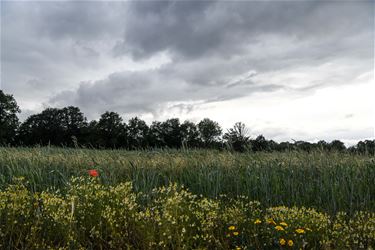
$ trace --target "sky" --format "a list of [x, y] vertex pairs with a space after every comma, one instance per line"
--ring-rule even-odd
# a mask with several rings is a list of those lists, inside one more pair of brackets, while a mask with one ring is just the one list
[[207, 117], [220, 123], [224, 130], [230, 128], [236, 122], [241, 121], [246, 124], [252, 137], [262, 134], [268, 139], [279, 141], [304, 140], [311, 141], [340, 139], [349, 145], [365, 139], [374, 139], [375, 125], [374, 40], [375, 14], [375, 1], [320, 1], [310, 0], [278, 1], [180, 1], [51, 1], [1, 1], [1, 64], [0, 87], [7, 93], [14, 95], [22, 111], [20, 115], [21, 120], [48, 107], [78, 106], [90, 120], [97, 119], [106, 111], [119, 112], [125, 121], [136, 115], [149, 123], [155, 120], [161, 121], [174, 117], [195, 122]]

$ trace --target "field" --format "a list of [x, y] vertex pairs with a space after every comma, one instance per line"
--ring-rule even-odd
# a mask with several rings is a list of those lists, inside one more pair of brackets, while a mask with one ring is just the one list
[[[375, 156], [369, 156], [321, 152], [308, 153], [296, 152], [274, 153], [233, 153], [225, 151], [193, 150], [127, 151], [115, 150], [66, 149], [45, 147], [41, 148], [0, 148], [0, 248], [11, 249], [17, 248], [122, 249], [301, 249], [373, 249], [375, 242]], [[96, 169], [99, 177], [89, 177], [88, 169]]]

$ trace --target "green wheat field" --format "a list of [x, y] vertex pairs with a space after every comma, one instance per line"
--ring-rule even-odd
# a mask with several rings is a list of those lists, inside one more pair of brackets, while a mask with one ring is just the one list
[[[235, 153], [227, 151], [199, 150], [165, 150], [143, 151], [72, 149], [43, 147], [39, 148], [0, 148], [0, 249], [7, 249], [375, 249], [375, 158], [371, 155], [357, 155], [346, 153], [315, 152], [253, 153]], [[87, 170], [97, 170], [98, 177], [90, 177]]]

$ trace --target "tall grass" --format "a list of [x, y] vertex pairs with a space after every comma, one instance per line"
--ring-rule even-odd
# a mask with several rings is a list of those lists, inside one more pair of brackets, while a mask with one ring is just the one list
[[42, 148], [0, 148], [0, 190], [12, 182], [13, 177], [22, 176], [29, 182], [29, 189], [33, 191], [42, 191], [51, 188], [57, 188], [64, 190], [71, 176], [78, 176], [87, 175], [87, 169], [95, 168], [99, 170], [102, 183], [112, 185], [131, 180], [135, 192], [150, 192], [153, 188], [178, 183], [185, 186], [193, 193], [213, 198], [223, 194], [233, 197], [244, 195], [253, 200], [259, 201], [266, 207], [283, 205], [290, 206], [303, 206], [310, 207], [333, 214], [339, 211], [344, 211], [351, 214], [358, 210], [366, 210], [375, 211], [375, 162], [374, 157], [322, 152], [306, 153], [297, 152], [277, 153], [237, 153], [202, 150], [177, 151], [173, 150], [143, 151], [69, 149], [46, 147]]

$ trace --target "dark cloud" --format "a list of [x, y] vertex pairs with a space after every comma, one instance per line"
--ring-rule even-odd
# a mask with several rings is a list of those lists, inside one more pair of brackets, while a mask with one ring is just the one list
[[130, 6], [131, 12], [127, 15], [125, 25], [125, 36], [123, 44], [116, 47], [124, 47], [123, 52], [132, 54], [135, 58], [146, 57], [161, 51], [169, 51], [175, 56], [181, 56], [185, 58], [191, 58], [211, 56], [217, 54], [229, 57], [246, 52], [248, 43], [254, 43], [259, 42], [260, 35], [269, 34], [295, 38], [296, 40], [317, 39], [323, 42], [337, 42], [338, 37], [361, 33], [363, 31], [368, 32], [368, 26], [373, 20], [373, 3], [362, 1], [358, 2], [312, 1], [258, 1], [254, 2], [242, 1], [157, 1], [152, 3], [141, 1], [131, 1]]
[[[182, 113], [197, 112], [202, 105], [255, 96], [255, 94], [287, 93], [290, 98], [298, 98], [328, 86], [341, 86], [354, 83], [359, 76], [372, 72], [374, 64], [374, 1], [314, 1], [115, 1], [111, 2], [87, 1], [2, 2], [1, 19], [1, 88], [13, 93], [28, 113], [46, 106], [78, 105], [92, 119], [108, 109], [125, 114], [152, 114], [155, 118], [171, 109]], [[283, 134], [291, 133], [286, 130]]]

